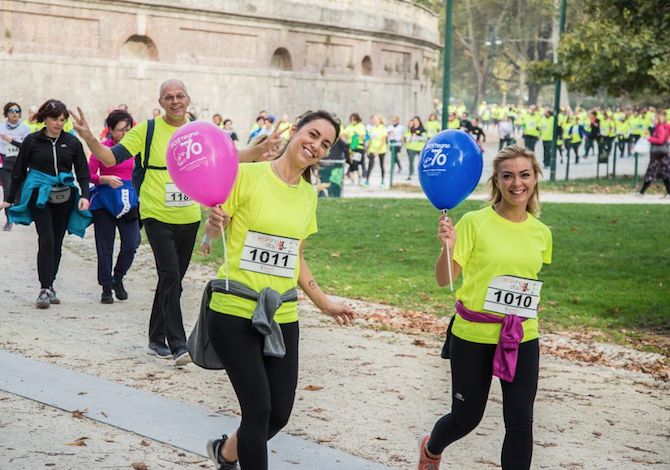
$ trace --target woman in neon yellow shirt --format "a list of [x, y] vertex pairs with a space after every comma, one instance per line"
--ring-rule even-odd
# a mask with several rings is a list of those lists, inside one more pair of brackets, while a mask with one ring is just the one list
[[[551, 262], [552, 240], [550, 229], [536, 218], [540, 212], [538, 178], [542, 172], [533, 152], [515, 145], [506, 147], [498, 153], [493, 162], [493, 175], [489, 180], [491, 206], [465, 214], [454, 228], [445, 214], [439, 219], [438, 237], [441, 244], [449, 243], [450, 251], [443, 250], [438, 257], [435, 269], [436, 280], [441, 287], [449, 284], [448, 263], [452, 265], [453, 279], [463, 272], [463, 285], [456, 293], [458, 301], [455, 314], [443, 351], [443, 357], [451, 359], [453, 394], [451, 413], [438, 420], [431, 434], [421, 438], [419, 469], [438, 470], [442, 452], [449, 445], [474, 430], [483, 416], [493, 374], [501, 379], [506, 434], [501, 457], [503, 470], [529, 470], [531, 463], [533, 442], [532, 429], [534, 400], [537, 392], [539, 357], [537, 314], [541, 284], [537, 279], [542, 266]], [[448, 259], [447, 253], [453, 253], [453, 259]]]
[[372, 121], [372, 125], [369, 130], [370, 139], [367, 153], [368, 155], [368, 162], [367, 177], [365, 182], [365, 186], [369, 185], [369, 178], [374, 167], [375, 158], [378, 158], [381, 170], [381, 187], [385, 186], [384, 177], [385, 179], [385, 167], [384, 162], [387, 151], [387, 141], [386, 141], [388, 134], [386, 127], [382, 122], [382, 119], [377, 115], [373, 115], [371, 121]]
[[[207, 317], [211, 342], [226, 370], [239, 400], [242, 413], [242, 425], [230, 436], [212, 440], [207, 444], [208, 453], [218, 469], [235, 469], [239, 458], [240, 467], [249, 470], [264, 470], [268, 468], [267, 442], [285, 426], [292, 410], [298, 378], [298, 340], [299, 336], [296, 285], [300, 287], [323, 313], [334, 318], [339, 325], [349, 325], [356, 315], [349, 306], [332, 303], [317, 285], [302, 254], [306, 238], [317, 231], [316, 211], [317, 196], [309, 180], [312, 167], [324, 158], [338, 138], [339, 127], [328, 112], [318, 111], [303, 116], [290, 132], [291, 136], [282, 155], [274, 161], [240, 165], [236, 183], [223, 208], [213, 208], [203, 230], [210, 239], [220, 237], [222, 228], [227, 227], [227, 245], [230, 282], [242, 284], [254, 292], [268, 296], [283, 294], [273, 318], [271, 312], [266, 318], [278, 334], [269, 335], [284, 344], [284, 351], [267, 351], [266, 337], [256, 329], [257, 312], [269, 302], [257, 302], [230, 290], [212, 293]], [[227, 270], [222, 266], [217, 275], [222, 280]]]

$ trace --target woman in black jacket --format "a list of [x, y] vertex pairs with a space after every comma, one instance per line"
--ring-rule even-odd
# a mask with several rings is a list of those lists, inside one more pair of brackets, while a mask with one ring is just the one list
[[[59, 266], [63, 241], [66, 229], [83, 236], [83, 231], [90, 220], [90, 213], [74, 218], [73, 213], [87, 210], [89, 206], [89, 169], [82, 145], [76, 137], [63, 131], [63, 127], [69, 116], [65, 103], [55, 100], [49, 100], [41, 106], [35, 117], [37, 122], [44, 122], [45, 128], [27, 136], [22, 145], [12, 173], [12, 184], [0, 209], [14, 206], [18, 190], [23, 185], [20, 202], [10, 210], [10, 217], [27, 224], [34, 219], [38, 235], [38, 272], [41, 288], [36, 304], [37, 308], [47, 308], [52, 304], [59, 304], [60, 300], [53, 288], [53, 284]], [[72, 173], [73, 166], [81, 189], [81, 199], [75, 186]]]

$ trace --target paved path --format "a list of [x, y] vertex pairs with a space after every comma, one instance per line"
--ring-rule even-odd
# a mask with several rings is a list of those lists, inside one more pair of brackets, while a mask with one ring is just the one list
[[[114, 427], [206, 457], [203, 444], [213, 436], [217, 436], [221, 429], [235, 429], [239, 423], [237, 419], [219, 414], [207, 409], [187, 404], [79, 372], [27, 358], [0, 350], [0, 390], [70, 412], [78, 410], [88, 410], [86, 417]], [[389, 468], [306, 440], [280, 433], [269, 444], [271, 468], [281, 470], [309, 470], [384, 470]]]

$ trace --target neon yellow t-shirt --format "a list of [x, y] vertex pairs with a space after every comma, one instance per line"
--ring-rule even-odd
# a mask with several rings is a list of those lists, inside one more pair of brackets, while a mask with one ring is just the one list
[[368, 150], [368, 154], [383, 154], [387, 153], [387, 144], [386, 140], [388, 133], [386, 127], [381, 124], [371, 128], [369, 134], [370, 134], [370, 138]]
[[[169, 200], [173, 193], [174, 186], [167, 169], [161, 170], [148, 168], [140, 190], [140, 219], [152, 218], [165, 223], [179, 225], [199, 222], [201, 218], [200, 206], [192, 200], [190, 205], [176, 206], [178, 202]], [[155, 126], [150, 151], [149, 166], [165, 168], [167, 146], [172, 135], [179, 128], [168, 125], [160, 116], [155, 119]], [[145, 149], [148, 121], [143, 121], [128, 132], [119, 143], [132, 155], [143, 154]]]
[[[463, 286], [456, 292], [456, 296], [468, 310], [490, 313], [483, 309], [486, 293], [491, 280], [496, 276], [509, 275], [531, 279], [538, 279], [538, 274], [544, 264], [551, 264], [552, 248], [552, 236], [548, 227], [530, 214], [524, 222], [514, 223], [498, 215], [490, 205], [483, 209], [465, 214], [456, 225], [457, 236], [453, 257], [462, 268]], [[493, 324], [470, 322], [457, 315], [452, 328], [452, 333], [463, 340], [487, 344], [497, 344], [500, 336], [502, 324], [498, 323]], [[522, 342], [530, 341], [539, 337], [537, 319], [528, 319], [523, 322], [524, 336]]]
[[[311, 185], [302, 179], [297, 187], [289, 186], [277, 177], [272, 170], [269, 162], [241, 164], [235, 185], [223, 208], [231, 215], [231, 221], [227, 229], [227, 244], [229, 279], [242, 283], [259, 293], [265, 287], [270, 287], [281, 294], [297, 286], [300, 270], [299, 256], [296, 262], [293, 277], [284, 277], [240, 269], [244, 247], [250, 231], [302, 241], [317, 231], [316, 209], [317, 205], [316, 193]], [[232, 295], [213, 293], [209, 306], [212, 310], [225, 314], [251, 319], [256, 306], [256, 302]], [[283, 303], [276, 313], [274, 319], [281, 324], [298, 321], [297, 302]], [[217, 278], [225, 279], [225, 265], [218, 270]]]
[[427, 135], [429, 139], [441, 131], [441, 124], [439, 121], [435, 120], [428, 120], [425, 124], [424, 128], [426, 129]]

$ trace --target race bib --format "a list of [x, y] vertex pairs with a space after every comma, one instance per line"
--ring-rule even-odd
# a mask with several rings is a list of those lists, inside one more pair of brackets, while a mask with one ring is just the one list
[[484, 310], [507, 315], [515, 315], [525, 318], [536, 318], [543, 281], [529, 279], [513, 276], [506, 275], [493, 278], [490, 283], [488, 288], [484, 305]]
[[165, 207], [184, 207], [193, 205], [196, 202], [190, 199], [190, 198], [180, 191], [174, 183], [166, 183], [165, 190]]
[[289, 278], [293, 278], [296, 264], [298, 259], [299, 253], [300, 240], [296, 239], [267, 234], [259, 232], [248, 231], [244, 244], [242, 256], [239, 267], [240, 269], [275, 276]]
[[14, 145], [8, 145], [5, 150], [5, 156], [8, 157], [17, 157], [19, 153], [19, 148]]

